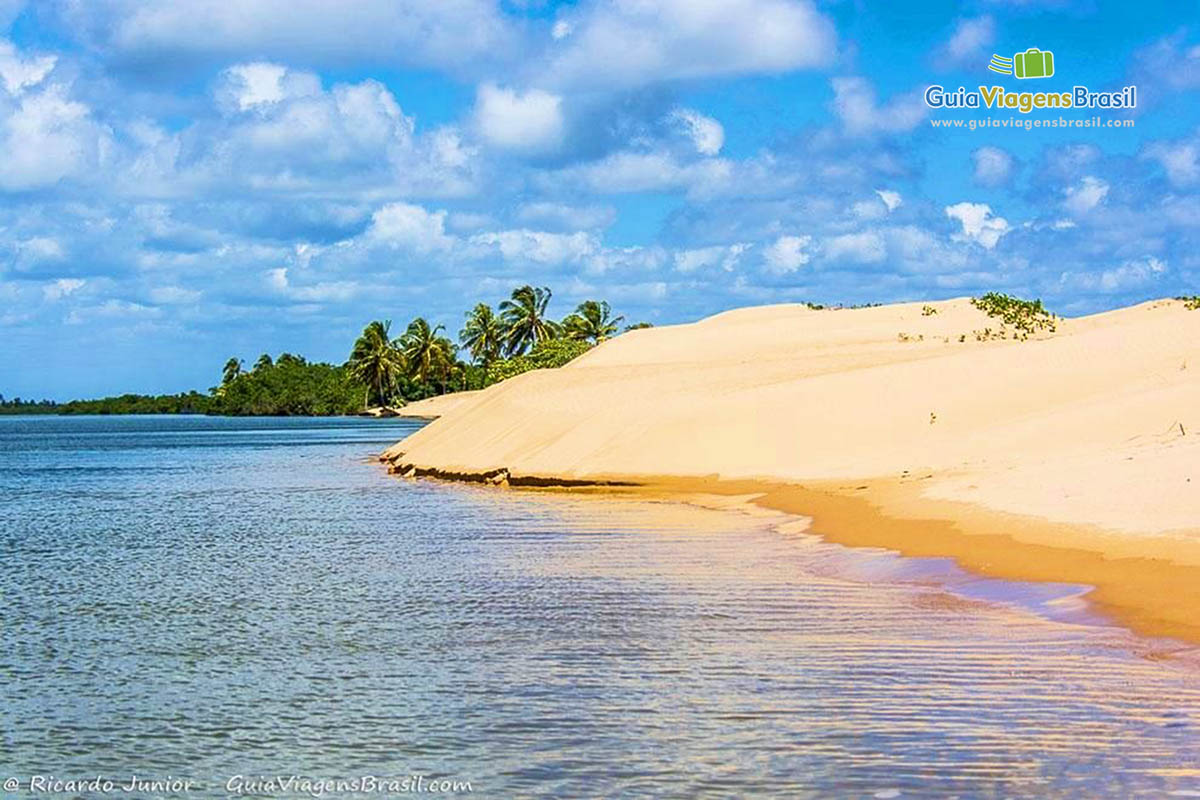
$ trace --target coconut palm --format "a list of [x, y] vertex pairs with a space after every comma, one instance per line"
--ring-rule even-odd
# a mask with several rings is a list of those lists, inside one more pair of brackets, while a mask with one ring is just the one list
[[625, 317], [621, 316], [612, 318], [610, 305], [605, 301], [588, 300], [581, 303], [571, 315], [564, 319], [562, 327], [568, 338], [587, 341], [598, 344], [616, 334]]
[[549, 288], [543, 287], [535, 288], [529, 285], [525, 285], [514, 290], [510, 299], [500, 303], [501, 317], [507, 333], [505, 345], [506, 353], [510, 356], [520, 354], [539, 343], [556, 337], [559, 333], [557, 323], [546, 318], [546, 310], [552, 294]]
[[227, 385], [235, 380], [242, 372], [243, 362], [235, 357], [231, 357], [226, 363], [223, 369], [222, 386]]
[[364, 408], [369, 407], [370, 391], [374, 387], [380, 405], [387, 405], [385, 389], [392, 387], [396, 380], [406, 367], [404, 355], [390, 338], [390, 320], [382, 321], [375, 320], [368, 324], [355, 342], [348, 364], [351, 375], [365, 384]]
[[479, 303], [467, 316], [466, 324], [459, 333], [459, 340], [475, 362], [486, 368], [500, 356], [505, 341], [505, 331], [500, 319], [496, 316], [491, 306], [485, 303]]
[[443, 325], [432, 326], [421, 316], [411, 322], [405, 333], [400, 339], [400, 345], [409, 366], [409, 374], [412, 379], [420, 383], [440, 382], [444, 392], [446, 375], [456, 361], [454, 356], [455, 348], [453, 343], [447, 338], [438, 334], [445, 329]]

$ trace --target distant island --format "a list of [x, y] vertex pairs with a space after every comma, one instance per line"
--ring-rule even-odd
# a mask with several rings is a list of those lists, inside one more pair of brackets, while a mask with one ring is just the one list
[[[340, 365], [307, 361], [304, 357], [285, 352], [274, 359], [264, 352], [248, 370], [241, 359], [232, 356], [223, 367], [220, 384], [203, 393], [195, 390], [177, 394], [151, 395], [131, 394], [62, 403], [0, 396], [0, 414], [199, 414], [241, 416], [322, 416], [356, 414], [371, 408], [390, 408], [450, 392], [480, 389], [529, 370], [559, 367], [624, 330], [649, 327], [649, 322], [621, 327], [625, 317], [614, 316], [607, 301], [586, 300], [562, 320], [549, 319], [546, 312], [552, 295], [550, 288], [525, 285], [515, 289], [497, 310], [482, 301], [469, 310], [457, 344], [443, 334], [444, 325], [433, 326], [423, 317], [414, 318], [400, 336], [392, 338], [390, 320], [371, 321], [354, 343], [347, 361]], [[463, 350], [470, 357], [464, 361], [458, 356]]]

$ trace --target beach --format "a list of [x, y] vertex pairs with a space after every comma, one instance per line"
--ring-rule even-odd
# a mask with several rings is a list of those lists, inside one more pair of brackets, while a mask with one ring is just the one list
[[811, 519], [811, 531], [835, 542], [891, 548], [908, 555], [952, 556], [968, 568], [994, 577], [1084, 584], [1095, 587], [1088, 599], [1136, 632], [1200, 642], [1200, 379], [1200, 313], [1175, 300], [1159, 300], [1087, 317], [1056, 319], [1052, 329], [1017, 330], [962, 299], [841, 310], [781, 305], [734, 310], [691, 324], [631, 331], [607, 342], [561, 369], [532, 371], [468, 396], [448, 396], [410, 405], [404, 413], [437, 418], [381, 455], [398, 474], [439, 476], [513, 485], [633, 483], [643, 491], [685, 498], [698, 492], [725, 494]]

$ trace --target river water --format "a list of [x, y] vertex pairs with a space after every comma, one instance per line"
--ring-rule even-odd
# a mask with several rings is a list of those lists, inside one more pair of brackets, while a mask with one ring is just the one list
[[470, 782], [471, 795], [486, 797], [1200, 797], [1200, 674], [1194, 652], [1170, 643], [1139, 640], [1088, 615], [1073, 589], [974, 580], [950, 565], [840, 547], [778, 526], [778, 520], [641, 499], [495, 489], [389, 477], [370, 456], [421, 424], [402, 420], [157, 417], [0, 417], [0, 778], [21, 781], [4, 796], [29, 797], [30, 779], [187, 779], [195, 796], [348, 796], [350, 778]]

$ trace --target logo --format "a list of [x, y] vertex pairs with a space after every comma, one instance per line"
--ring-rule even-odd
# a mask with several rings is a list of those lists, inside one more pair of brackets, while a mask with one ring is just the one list
[[[936, 84], [926, 88], [924, 98], [927, 106], [936, 109], [1012, 109], [1022, 114], [1063, 109], [1095, 109], [1116, 110], [1131, 109], [1137, 106], [1137, 85], [1129, 85], [1118, 91], [1093, 91], [1084, 85], [1075, 85], [1051, 91], [1010, 91], [999, 85], [979, 85], [975, 91], [960, 85], [955, 91]], [[1049, 78], [1056, 75], [1054, 52], [1032, 47], [1016, 53], [1010, 58], [993, 53], [987, 66], [988, 70], [1020, 79]]]
[[1017, 53], [1011, 58], [993, 54], [988, 65], [989, 70], [1002, 74], [1013, 75], [1019, 79], [1046, 78], [1055, 75], [1054, 57], [1052, 51], [1043, 51], [1036, 48], [1030, 48], [1025, 51]]

